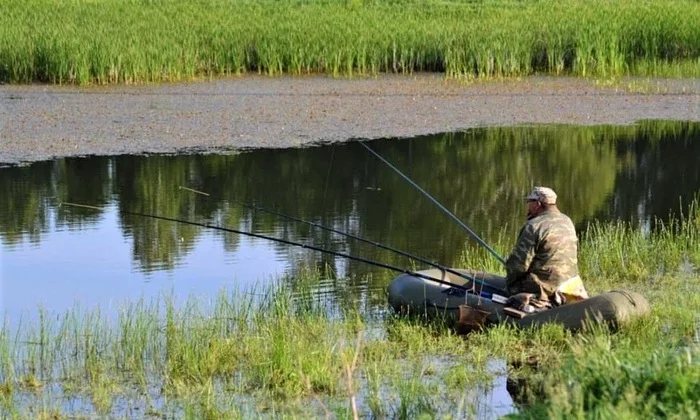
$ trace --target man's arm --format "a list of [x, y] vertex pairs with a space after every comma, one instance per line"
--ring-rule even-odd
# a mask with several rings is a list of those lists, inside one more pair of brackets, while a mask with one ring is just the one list
[[521, 230], [517, 241], [511, 253], [506, 261], [507, 283], [508, 287], [521, 280], [528, 270], [535, 256], [535, 251], [536, 237], [533, 226], [528, 223]]

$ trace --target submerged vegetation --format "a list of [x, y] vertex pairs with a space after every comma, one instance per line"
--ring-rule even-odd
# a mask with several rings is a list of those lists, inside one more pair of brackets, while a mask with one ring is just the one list
[[195, 2], [172, 0], [79, 0], [71, 1], [7, 0], [0, 15], [0, 81], [14, 83], [44, 82], [57, 83], [127, 83], [180, 80], [253, 72], [272, 75], [291, 74], [373, 75], [382, 72], [407, 73], [418, 71], [444, 72], [449, 77], [487, 77], [520, 76], [539, 73], [610, 76], [627, 74], [696, 77], [700, 75], [700, 4], [691, 0], [651, 1], [647, 0], [613, 1], [542, 0], [536, 1], [491, 0], [370, 2], [366, 1], [245, 1], [203, 0]]
[[[625, 224], [592, 224], [582, 237], [581, 268], [589, 288], [595, 292], [622, 288], [642, 292], [654, 307], [651, 317], [637, 320], [617, 332], [595, 327], [575, 335], [554, 325], [522, 332], [502, 326], [461, 338], [442, 326], [400, 319], [355, 303], [338, 308], [312, 290], [319, 273], [296, 275], [292, 288], [271, 288], [233, 296], [223, 293], [211, 303], [194, 300], [178, 306], [169, 297], [159, 302], [126, 304], [117, 319], [107, 319], [97, 311], [75, 310], [56, 315], [41, 310], [39, 320], [11, 328], [6, 324], [0, 335], [0, 408], [12, 418], [97, 414], [116, 416], [185, 416], [193, 418], [238, 418], [251, 416], [331, 416], [348, 419], [356, 415], [380, 417], [413, 418], [421, 414], [457, 418], [484, 413], [484, 394], [505, 371], [494, 370], [494, 361], [506, 361], [511, 395], [521, 404], [512, 417], [693, 418], [700, 412], [700, 215], [697, 199], [688, 212], [652, 229]], [[485, 254], [465, 254], [465, 265], [489, 267], [492, 259]], [[503, 240], [496, 245], [503, 250], [509, 241]]]

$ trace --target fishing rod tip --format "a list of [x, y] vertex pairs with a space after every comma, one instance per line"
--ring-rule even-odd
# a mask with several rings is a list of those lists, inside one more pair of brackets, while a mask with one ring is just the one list
[[102, 208], [95, 206], [88, 205], [75, 203], [67, 202], [63, 202], [59, 203], [59, 208], [61, 205], [70, 206], [84, 208], [96, 210], [102, 210]]
[[178, 189], [183, 190], [189, 191], [191, 192], [205, 196], [209, 196], [210, 194], [205, 192], [194, 189], [187, 187], [182, 186], [178, 186]]

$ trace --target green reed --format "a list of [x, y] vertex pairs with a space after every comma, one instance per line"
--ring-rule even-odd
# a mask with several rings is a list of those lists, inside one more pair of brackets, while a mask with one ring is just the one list
[[[593, 292], [600, 292], [610, 288], [619, 283], [646, 285], [654, 283], [670, 275], [686, 274], [700, 267], [700, 199], [696, 198], [688, 207], [687, 215], [682, 212], [671, 213], [667, 221], [655, 219], [635, 224], [620, 221], [604, 222], [592, 222], [586, 226], [580, 236], [579, 253], [579, 268], [586, 283]], [[502, 266], [484, 248], [468, 247], [460, 258], [460, 265], [489, 272], [504, 274]], [[507, 256], [516, 239], [502, 233], [494, 241], [493, 246], [502, 256]]]
[[399, 1], [390, 3], [358, 1], [243, 1], [203, 0], [195, 2], [177, 1], [118, 0], [28, 1], [6, 0], [0, 18], [0, 81], [14, 83], [46, 82], [53, 83], [128, 83], [182, 80], [253, 72], [271, 75], [287, 74], [374, 75], [381, 72], [406, 73], [421, 71], [445, 72], [448, 77], [506, 77], [543, 73], [608, 76], [630, 74], [697, 77], [700, 72], [700, 3], [691, 0], [651, 1], [647, 0], [615, 1], [542, 0], [529, 2], [497, 1]]
[[[98, 311], [84, 311], [76, 308], [60, 318], [41, 316], [33, 327], [24, 329], [13, 338], [5, 329], [0, 337], [0, 360], [4, 371], [0, 391], [4, 411], [17, 413], [21, 419], [40, 407], [46, 415], [130, 415], [122, 403], [165, 415], [205, 416], [238, 418], [258, 412], [299, 415], [352, 412], [351, 398], [360, 394], [373, 402], [359, 408], [366, 413], [415, 412], [440, 405], [434, 397], [422, 395], [427, 388], [420, 380], [428, 374], [436, 378], [430, 389], [443, 387], [441, 376], [448, 370], [431, 367], [431, 355], [444, 355], [446, 367], [462, 363], [455, 355], [464, 351], [463, 340], [449, 333], [441, 337], [421, 326], [391, 321], [386, 325], [395, 339], [372, 337], [366, 319], [350, 309], [341, 319], [329, 318], [323, 303], [298, 302], [304, 298], [277, 288], [268, 288], [246, 295], [221, 294], [212, 302], [194, 298], [182, 305], [177, 305], [169, 298], [149, 304], [125, 305], [117, 320], [107, 320]], [[85, 412], [73, 412], [59, 403], [72, 398], [88, 399], [90, 408]]]
[[638, 282], [647, 284], [667, 275], [692, 270], [700, 265], [700, 214], [697, 198], [690, 207], [689, 214], [685, 215], [671, 216], [668, 222], [653, 220], [646, 226], [635, 227], [629, 224], [620, 222], [608, 224], [594, 223], [589, 226], [582, 238], [580, 259], [583, 263], [582, 272], [595, 283], [600, 281], [602, 285], [606, 286], [619, 281]]
[[[668, 221], [654, 220], [637, 224], [615, 222], [590, 224], [582, 233], [579, 256], [581, 273], [588, 289], [595, 294], [616, 289], [634, 290], [643, 294], [652, 306], [652, 314], [649, 318], [637, 320], [614, 334], [603, 328], [592, 328], [576, 336], [553, 325], [536, 330], [515, 332], [502, 328], [494, 328], [483, 334], [468, 337], [472, 344], [489, 345], [492, 353], [508, 358], [511, 378], [523, 381], [519, 400], [524, 404], [520, 413], [511, 417], [534, 418], [692, 418], [700, 413], [700, 318], [700, 220], [699, 200], [695, 198], [687, 212], [680, 212], [670, 216]], [[479, 251], [471, 251], [463, 256], [468, 266], [492, 267], [491, 257]], [[504, 237], [497, 241], [497, 247], [505, 252], [511, 244]]]
[[600, 334], [584, 342], [577, 343], [571, 347], [571, 357], [562, 365], [564, 369], [545, 379], [543, 388], [546, 396], [528, 410], [527, 416], [557, 418], [585, 417], [596, 418], [692, 418], [697, 416], [700, 405], [697, 398], [700, 393], [700, 350], [697, 346], [675, 349], [663, 348], [651, 349], [648, 343], [637, 343], [636, 349], [626, 343], [620, 343], [604, 334]]
[[[442, 417], [474, 416], [476, 402], [469, 401], [465, 393], [478, 387], [488, 387], [499, 372], [488, 371], [487, 362], [498, 359], [507, 361], [509, 378], [522, 384], [517, 399], [523, 403], [517, 416], [529, 418], [614, 417], [616, 413], [630, 418], [667, 417], [692, 418], [700, 409], [697, 397], [700, 374], [700, 250], [700, 214], [696, 200], [687, 212], [664, 224], [635, 226], [623, 223], [593, 224], [581, 237], [581, 270], [587, 286], [595, 293], [615, 289], [637, 290], [646, 296], [652, 306], [652, 316], [634, 321], [617, 332], [594, 326], [574, 335], [554, 324], [523, 331], [501, 325], [463, 338], [440, 324], [363, 311], [357, 301], [346, 301], [341, 312], [330, 316], [333, 303], [313, 293], [321, 272], [303, 270], [276, 286], [262, 287], [242, 293], [223, 293], [208, 299], [193, 297], [181, 303], [168, 296], [152, 302], [125, 303], [116, 317], [78, 307], [57, 316], [41, 309], [35, 322], [22, 322], [15, 332], [6, 325], [0, 332], [0, 408], [14, 418], [60, 418], [64, 416], [149, 416], [201, 418], [293, 417], [326, 416], [350, 419], [355, 411], [362, 416], [412, 418], [424, 415]], [[487, 255], [468, 255], [468, 264], [488, 267]], [[87, 402], [77, 410], [68, 403], [76, 399]], [[496, 246], [503, 250], [506, 238]]]

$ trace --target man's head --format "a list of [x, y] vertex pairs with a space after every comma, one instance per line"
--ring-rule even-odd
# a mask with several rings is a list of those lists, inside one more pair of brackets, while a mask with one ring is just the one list
[[556, 205], [557, 194], [550, 188], [546, 187], [536, 186], [529, 195], [525, 198], [528, 204], [528, 210], [527, 217], [530, 219], [537, 216], [543, 212]]

